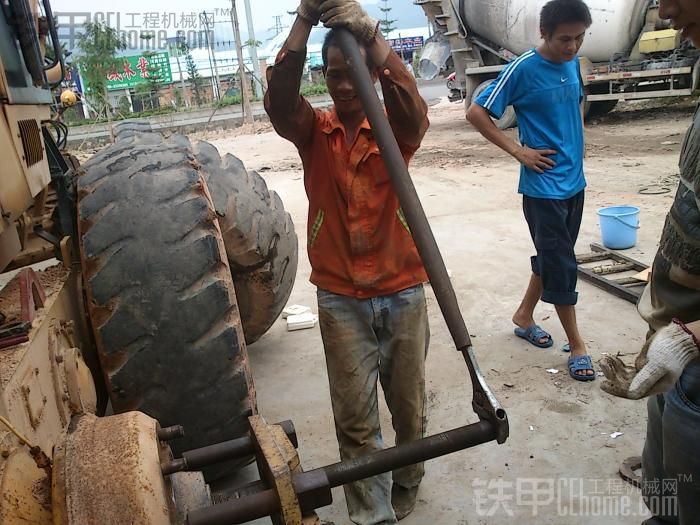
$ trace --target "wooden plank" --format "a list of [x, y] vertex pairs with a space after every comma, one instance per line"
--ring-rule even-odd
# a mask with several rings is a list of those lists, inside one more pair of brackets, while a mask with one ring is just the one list
[[651, 268], [647, 268], [647, 269], [641, 272], [640, 272], [636, 275], [633, 277], [635, 278], [645, 283], [646, 283], [650, 282], [651, 274]]
[[599, 253], [594, 252], [594, 253], [585, 254], [580, 256], [577, 256], [577, 260], [578, 264], [584, 264], [593, 262], [597, 262], [609, 259], [609, 256], [605, 253]]
[[603, 266], [593, 268], [589, 269], [594, 273], [600, 276], [626, 272], [635, 269], [635, 265], [630, 263], [624, 263], [622, 264], [615, 264]]
[[643, 286], [647, 284], [640, 280], [635, 277], [626, 277], [628, 278], [615, 279], [611, 281], [622, 286]]

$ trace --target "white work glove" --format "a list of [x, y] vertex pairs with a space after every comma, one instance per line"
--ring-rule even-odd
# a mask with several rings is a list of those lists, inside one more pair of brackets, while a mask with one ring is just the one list
[[344, 28], [350, 31], [361, 43], [368, 44], [374, 40], [378, 30], [378, 21], [369, 16], [359, 3], [355, 0], [323, 0], [320, 10], [322, 11], [321, 20], [327, 28]]
[[301, 1], [296, 11], [298, 15], [308, 21], [314, 26], [318, 24], [321, 16], [321, 5], [325, 0], [301, 0]]
[[642, 350], [636, 361], [635, 367], [626, 366], [618, 357], [607, 356], [599, 363], [607, 379], [601, 386], [603, 390], [613, 395], [630, 399], [637, 399], [669, 391], [679, 379], [690, 362], [700, 357], [700, 352], [693, 337], [678, 324], [674, 322], [660, 330], [652, 337]]

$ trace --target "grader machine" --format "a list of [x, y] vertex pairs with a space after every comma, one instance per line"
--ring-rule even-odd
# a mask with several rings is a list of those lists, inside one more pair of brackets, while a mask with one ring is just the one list
[[[0, 525], [230, 524], [271, 516], [276, 524], [318, 523], [313, 510], [331, 503], [331, 488], [424, 460], [494, 440], [503, 443], [508, 435], [507, 419], [478, 370], [469, 339], [447, 273], [413, 188], [402, 161], [391, 163], [391, 155], [400, 155], [373, 89], [364, 91], [363, 100], [375, 109], [372, 119], [406, 214], [457, 347], [464, 356], [474, 388], [473, 405], [480, 422], [362, 458], [303, 472], [296, 452], [297, 440], [292, 422], [270, 425], [258, 414], [246, 347], [269, 330], [289, 297], [296, 273], [298, 247], [293, 225], [278, 196], [268, 190], [262, 178], [229, 154], [222, 158], [211, 144], [153, 132], [146, 122], [130, 121], [115, 126], [115, 141], [83, 165], [63, 150], [67, 128], [52, 119], [53, 91], [65, 74], [49, 0], [3, 0], [0, 18], [0, 282], [7, 282], [0, 292]], [[213, 494], [210, 483], [255, 459], [261, 480]], [[363, 60], [352, 59], [357, 83], [370, 82]], [[345, 40], [346, 56], [360, 56], [353, 37]], [[53, 60], [46, 59], [46, 43], [54, 47]]]

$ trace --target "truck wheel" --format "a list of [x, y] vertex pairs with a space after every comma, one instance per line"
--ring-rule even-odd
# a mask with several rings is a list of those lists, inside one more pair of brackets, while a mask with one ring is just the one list
[[259, 339], [272, 325], [279, 316], [291, 293], [296, 275], [298, 259], [298, 242], [291, 217], [285, 210], [280, 197], [273, 191], [269, 191], [264, 180], [258, 173], [246, 170], [242, 162], [233, 155], [228, 154], [221, 158], [216, 148], [207, 142], [197, 142], [194, 146], [194, 152], [203, 169], [203, 173], [211, 193], [221, 228], [235, 287], [246, 343], [251, 344]]
[[607, 114], [613, 111], [617, 105], [619, 101], [617, 100], [607, 100], [603, 101], [586, 102], [585, 109], [585, 119], [587, 120], [591, 118], [599, 117]]
[[[513, 107], [509, 106], [504, 113], [501, 119], [492, 119], [499, 129], [504, 130], [512, 128], [517, 125], [517, 117]], [[491, 84], [493, 80], [489, 80], [480, 84], [473, 93], [471, 99], [471, 104], [475, 103], [480, 94]]]
[[180, 424], [185, 427], [186, 437], [172, 442], [175, 453], [239, 437], [248, 430], [247, 416], [257, 411], [253, 384], [233, 285], [217, 215], [201, 168], [186, 138], [178, 135], [165, 139], [159, 133], [130, 133], [97, 154], [85, 164], [78, 180], [78, 207], [80, 246], [89, 312], [106, 383], [115, 412], [139, 410], [158, 420], [162, 426]]

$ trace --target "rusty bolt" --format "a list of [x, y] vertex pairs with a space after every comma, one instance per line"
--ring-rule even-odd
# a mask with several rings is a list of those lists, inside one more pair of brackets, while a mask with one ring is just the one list
[[166, 442], [176, 439], [185, 437], [184, 427], [180, 425], [175, 425], [168, 427], [162, 428], [157, 431], [157, 435], [159, 440]]
[[185, 459], [180, 458], [161, 464], [161, 470], [163, 475], [166, 476], [179, 472], [186, 471], [188, 467]]

